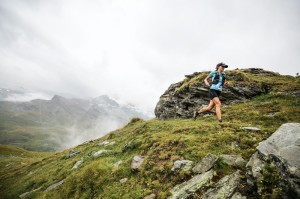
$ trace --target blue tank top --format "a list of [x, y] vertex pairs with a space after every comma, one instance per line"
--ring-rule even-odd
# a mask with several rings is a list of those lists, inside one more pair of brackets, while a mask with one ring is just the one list
[[[217, 71], [213, 71], [209, 74], [210, 75], [208, 76], [212, 78], [212, 82], [213, 82], [210, 88], [210, 89], [219, 90], [217, 91], [222, 91], [222, 87], [223, 77], [225, 77], [225, 73], [224, 72], [220, 73]], [[214, 83], [214, 79], [217, 75], [218, 73], [219, 75], [219, 81]]]

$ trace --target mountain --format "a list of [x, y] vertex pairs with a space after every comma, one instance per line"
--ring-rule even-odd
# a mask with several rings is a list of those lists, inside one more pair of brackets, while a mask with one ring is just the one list
[[[285, 76], [269, 71], [257, 68], [246, 69], [226, 71], [226, 80], [230, 83], [223, 88], [221, 98], [222, 104], [228, 105], [234, 103], [241, 102], [247, 99], [252, 99], [253, 97], [272, 92], [284, 92], [295, 96], [300, 97], [300, 93], [298, 91], [300, 87], [299, 82], [299, 77]], [[155, 116], [161, 119], [178, 118], [191, 118], [193, 114], [194, 110], [204, 105], [205, 106], [209, 104], [208, 88], [204, 83], [204, 78], [210, 73], [206, 72], [197, 72], [190, 75], [186, 75], [184, 80], [173, 84], [169, 87], [161, 97], [155, 108]]]
[[25, 93], [23, 91], [10, 89], [4, 88], [0, 88], [0, 101], [2, 101], [11, 98], [9, 97], [13, 97], [15, 95], [21, 95]]
[[37, 99], [25, 102], [0, 101], [0, 116], [1, 120], [0, 125], [0, 143], [13, 145], [21, 147], [25, 149], [37, 151], [54, 151], [61, 150], [68, 147], [73, 146], [87, 140], [95, 138], [124, 125], [133, 117], [140, 117], [146, 119], [150, 118], [133, 108], [135, 107], [122, 106], [105, 95], [89, 100], [72, 98], [72, 99], [65, 98], [61, 96], [56, 95], [50, 100]]
[[[239, 100], [228, 102], [222, 109], [223, 123], [218, 122], [215, 115], [203, 115], [195, 121], [180, 114], [170, 112], [161, 118], [157, 114], [157, 118], [145, 121], [139, 118], [134, 118], [122, 128], [112, 131], [104, 136], [56, 153], [35, 153], [7, 146], [0, 146], [0, 194], [2, 198], [133, 198], [232, 198], [299, 198], [300, 165], [299, 161], [300, 119], [299, 86], [300, 81], [298, 77], [275, 75], [262, 75], [269, 72], [262, 70], [254, 74], [248, 70], [232, 70], [230, 80], [233, 85], [238, 85], [240, 74], [247, 78], [247, 84], [259, 85], [259, 82], [270, 84], [270, 89], [266, 92]], [[204, 72], [184, 81], [185, 83], [183, 95], [189, 95], [188, 90], [197, 82], [202, 85], [201, 79], [209, 72]], [[167, 103], [160, 107], [165, 110], [173, 110]], [[176, 102], [179, 106], [185, 98], [177, 98]], [[191, 107], [196, 107], [200, 104], [191, 104]], [[163, 99], [167, 96], [169, 92], [165, 92]], [[205, 98], [202, 103], [208, 103]]]

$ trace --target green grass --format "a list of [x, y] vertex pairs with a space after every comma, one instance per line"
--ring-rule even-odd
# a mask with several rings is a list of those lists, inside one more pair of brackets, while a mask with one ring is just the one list
[[[195, 121], [188, 119], [159, 120], [155, 119], [147, 121], [135, 118], [123, 128], [118, 129], [91, 143], [87, 143], [73, 148], [82, 152], [71, 158], [64, 157], [70, 149], [50, 154], [26, 152], [26, 157], [18, 157], [20, 162], [28, 159], [27, 164], [6, 166], [10, 161], [14, 161], [13, 157], [8, 155], [10, 151], [14, 154], [20, 154], [17, 149], [11, 147], [1, 151], [1, 168], [5, 168], [1, 176], [5, 174], [0, 183], [1, 188], [0, 195], [6, 198], [18, 198], [20, 194], [41, 187], [43, 187], [29, 196], [33, 198], [141, 198], [154, 192], [160, 198], [166, 198], [171, 188], [177, 184], [189, 179], [193, 175], [188, 172], [173, 173], [171, 169], [175, 160], [188, 159], [198, 163], [208, 152], [216, 155], [227, 154], [241, 154], [243, 158], [249, 159], [259, 142], [267, 138], [284, 122], [300, 122], [300, 104], [297, 98], [287, 95], [273, 93], [256, 97], [252, 100], [222, 108], [224, 122], [220, 124], [215, 116], [201, 117]], [[138, 154], [146, 156], [140, 172], [133, 172], [130, 166], [132, 158]], [[233, 170], [220, 161], [216, 166], [214, 180], [219, 179]], [[114, 150], [113, 153], [104, 154], [98, 157], [92, 157], [90, 153], [102, 149]], [[64, 179], [65, 183], [61, 187], [48, 192], [44, 192], [47, 187]], [[247, 132], [240, 127], [253, 126], [260, 128], [261, 132]], [[104, 140], [115, 141], [116, 145], [106, 146], [96, 146], [99, 142]], [[75, 170], [70, 170], [80, 158], [84, 158], [84, 162]], [[120, 160], [124, 161], [117, 169], [112, 165]], [[122, 184], [118, 181], [123, 178], [128, 178], [128, 181]], [[126, 150], [122, 152], [124, 145], [131, 141]], [[231, 147], [232, 142], [237, 143], [239, 147], [233, 148]], [[272, 117], [267, 115], [275, 112], [279, 112]]]

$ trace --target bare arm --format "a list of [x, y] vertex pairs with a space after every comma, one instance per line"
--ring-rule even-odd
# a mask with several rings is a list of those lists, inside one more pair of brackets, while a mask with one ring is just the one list
[[207, 76], [204, 80], [205, 84], [209, 87], [210, 87], [210, 85], [208, 81], [208, 78], [210, 78], [210, 76]]

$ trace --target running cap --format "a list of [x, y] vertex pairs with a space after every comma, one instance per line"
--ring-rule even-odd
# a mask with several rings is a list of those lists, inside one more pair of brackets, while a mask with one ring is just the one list
[[224, 63], [222, 62], [217, 64], [217, 68], [221, 66], [225, 68], [229, 68], [227, 67], [229, 66]]

